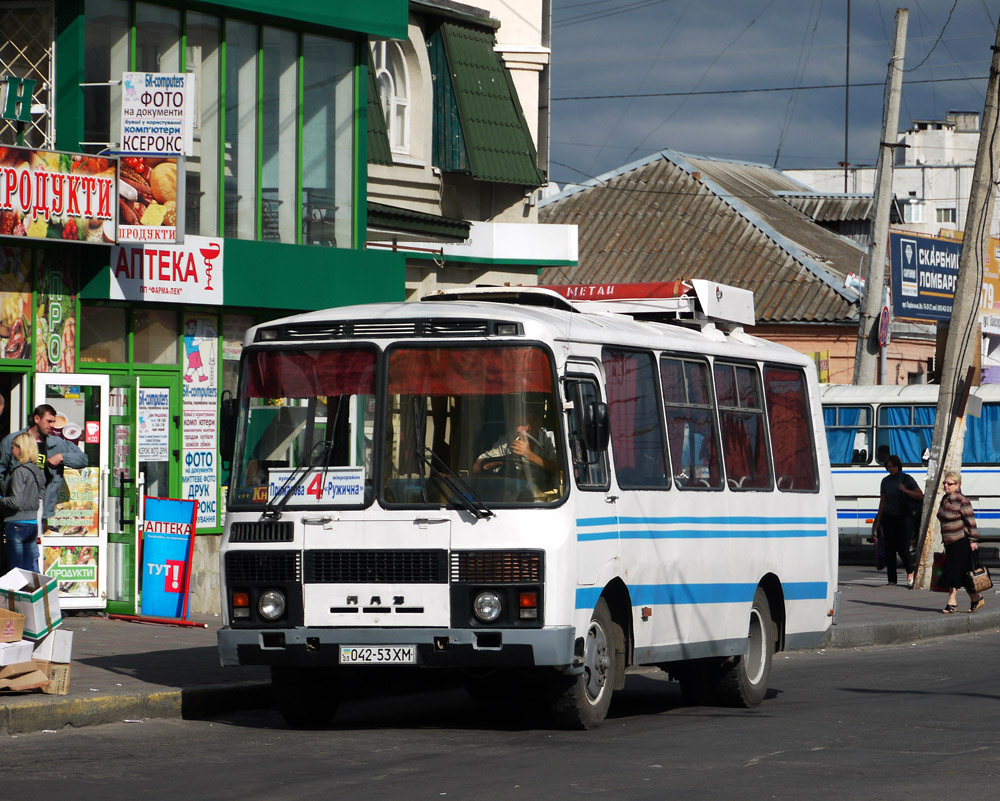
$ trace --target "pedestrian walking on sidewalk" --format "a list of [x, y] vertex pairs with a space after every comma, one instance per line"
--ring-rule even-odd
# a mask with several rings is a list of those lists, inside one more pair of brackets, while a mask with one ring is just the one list
[[58, 527], [47, 522], [54, 514], [61, 490], [65, 486], [64, 471], [66, 467], [78, 470], [89, 466], [89, 456], [74, 443], [51, 433], [58, 417], [55, 408], [48, 404], [41, 404], [34, 409], [29, 426], [0, 440], [0, 483], [4, 483], [17, 464], [12, 454], [12, 441], [22, 433], [28, 433], [36, 442], [37, 462], [45, 477], [45, 496], [43, 512], [43, 526], [53, 533], [58, 532]]
[[971, 502], [961, 491], [961, 475], [955, 471], [947, 471], [943, 480], [944, 493], [937, 514], [941, 527], [941, 533], [946, 555], [940, 585], [949, 588], [950, 592], [943, 613], [950, 614], [957, 610], [957, 589], [964, 586], [970, 597], [970, 612], [975, 612], [985, 604], [984, 596], [976, 592], [968, 573], [973, 569], [973, 554], [978, 548], [978, 532]]
[[37, 465], [38, 453], [35, 438], [26, 432], [14, 437], [11, 446], [11, 452], [16, 465], [7, 477], [0, 500], [0, 509], [6, 519], [5, 528], [5, 543], [6, 569], [19, 568], [32, 572], [38, 572], [38, 512], [45, 490], [45, 476]]
[[889, 475], [882, 479], [880, 489], [880, 502], [874, 525], [875, 533], [880, 531], [883, 535], [888, 585], [897, 585], [896, 554], [900, 556], [907, 575], [907, 587], [912, 589], [914, 580], [914, 566], [911, 558], [910, 545], [914, 532], [914, 510], [923, 498], [923, 492], [912, 477], [903, 471], [900, 459], [894, 453], [885, 458], [884, 466]]

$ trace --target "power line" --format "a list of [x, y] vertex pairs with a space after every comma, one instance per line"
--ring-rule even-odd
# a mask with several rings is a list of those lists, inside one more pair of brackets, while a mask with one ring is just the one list
[[[839, 83], [796, 87], [796, 86], [715, 90], [700, 90], [656, 93], [596, 95], [553, 97], [551, 102], [562, 101], [606, 100], [646, 98], [703, 96], [799, 91], [843, 89], [848, 85], [844, 83]], [[989, 76], [973, 76], [971, 77], [945, 78], [904, 81], [905, 86], [968, 81], [984, 81]], [[850, 83], [849, 88], [884, 87], [884, 82]]]

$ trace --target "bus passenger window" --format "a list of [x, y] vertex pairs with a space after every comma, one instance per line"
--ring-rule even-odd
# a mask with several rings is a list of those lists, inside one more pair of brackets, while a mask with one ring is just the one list
[[809, 405], [805, 378], [801, 371], [791, 368], [766, 366], [763, 375], [773, 459], [778, 489], [782, 491], [814, 491], [818, 489], [818, 482], [813, 438], [811, 433]]
[[658, 409], [655, 373], [652, 353], [605, 349], [603, 356], [608, 401], [613, 457], [619, 487], [635, 489], [659, 489], [667, 486], [666, 461], [661, 417]]
[[772, 485], [770, 474], [768, 452], [764, 433], [763, 408], [756, 369], [748, 366], [727, 364], [716, 362], [714, 372], [722, 431], [723, 452], [725, 457], [727, 483], [732, 490], [770, 489]]
[[[867, 406], [851, 406], [831, 405], [823, 407], [823, 417], [828, 451], [832, 465], [868, 464], [872, 453], [872, 409]], [[879, 462], [880, 465], [888, 454], [887, 450]]]
[[706, 362], [663, 356], [660, 361], [661, 384], [666, 420], [668, 444], [675, 485], [682, 489], [720, 489], [722, 485], [722, 473], [719, 460], [719, 448], [708, 368]]

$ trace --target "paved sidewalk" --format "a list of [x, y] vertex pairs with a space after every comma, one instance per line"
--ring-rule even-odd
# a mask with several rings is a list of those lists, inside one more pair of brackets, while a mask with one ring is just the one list
[[[0, 735], [40, 731], [158, 717], [201, 717], [239, 709], [267, 707], [272, 703], [268, 669], [260, 667], [223, 668], [219, 665], [215, 634], [222, 621], [218, 618], [200, 617], [195, 621], [207, 624], [207, 628], [183, 627], [125, 622], [95, 615], [76, 615], [65, 618], [64, 627], [74, 632], [70, 690], [67, 696], [0, 693]], [[1000, 593], [988, 592], [986, 606], [974, 615], [966, 614], [967, 596], [960, 590], [958, 614], [941, 615], [945, 594], [883, 586], [886, 575], [869, 568], [844, 566], [840, 573], [841, 606], [837, 625], [832, 628], [825, 647], [849, 648], [912, 642], [920, 639], [979, 631], [1000, 631]]]

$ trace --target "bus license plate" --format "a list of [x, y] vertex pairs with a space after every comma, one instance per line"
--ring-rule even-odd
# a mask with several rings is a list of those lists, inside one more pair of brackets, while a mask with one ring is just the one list
[[414, 645], [394, 646], [371, 646], [347, 645], [340, 648], [339, 664], [416, 664], [416, 649]]

